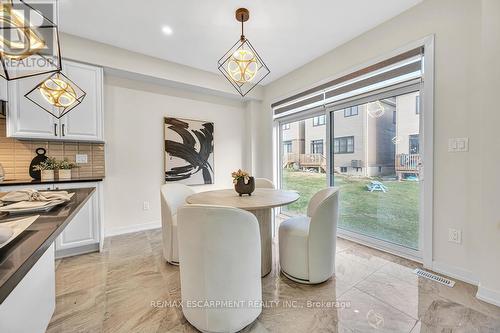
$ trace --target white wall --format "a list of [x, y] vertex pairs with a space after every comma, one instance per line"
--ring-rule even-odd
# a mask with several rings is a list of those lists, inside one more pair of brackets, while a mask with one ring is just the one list
[[[264, 129], [259, 137], [261, 150], [259, 175], [272, 176], [272, 118], [270, 105], [274, 102], [334, 77], [428, 35], [435, 34], [434, 165], [434, 194], [433, 267], [471, 282], [480, 282], [484, 289], [490, 291], [489, 295], [496, 293], [500, 302], [500, 266], [496, 264], [500, 241], [499, 211], [495, 206], [499, 196], [498, 171], [500, 167], [498, 130], [499, 118], [497, 94], [499, 89], [498, 78], [498, 57], [500, 45], [498, 36], [499, 2], [495, 0], [426, 0], [418, 5], [266, 86], [259, 127]], [[448, 138], [470, 137], [470, 149], [469, 153], [447, 153]], [[457, 244], [448, 242], [448, 228], [455, 228], [463, 230], [463, 243]], [[489, 73], [488, 90], [481, 90], [480, 80], [479, 73]], [[489, 68], [481, 62], [493, 67]]]
[[498, 133], [500, 118], [498, 94], [500, 90], [500, 64], [497, 57], [500, 52], [500, 0], [482, 0], [482, 7], [481, 46], [480, 50], [481, 58], [480, 67], [476, 73], [480, 73], [478, 87], [481, 87], [480, 104], [481, 116], [475, 120], [476, 132], [480, 134], [481, 162], [479, 170], [475, 172], [475, 179], [480, 185], [479, 204], [475, 200], [475, 205], [478, 209], [479, 214], [470, 222], [474, 224], [478, 232], [477, 238], [480, 249], [476, 259], [480, 268], [478, 297], [484, 300], [500, 306], [500, 267], [499, 263], [500, 245], [500, 210], [498, 206], [500, 195], [500, 137]]
[[[197, 89], [206, 93], [228, 97], [237, 100], [241, 100], [240, 96], [227, 80], [223, 79], [220, 75], [210, 72], [197, 69], [187, 66], [123, 49], [61, 32], [61, 48], [64, 58], [71, 59], [92, 64], [96, 64], [103, 67], [110, 68], [129, 73], [136, 76], [146, 76], [150, 78], [161, 80], [175, 87], [182, 87], [188, 89]], [[257, 86], [247, 95], [247, 99], [262, 99], [262, 86]]]
[[[215, 184], [193, 187], [199, 191], [221, 188], [228, 188], [232, 186], [231, 171], [240, 168], [247, 168], [250, 159], [246, 145], [248, 141], [245, 120], [245, 110], [241, 102], [207, 96], [122, 78], [106, 75], [104, 88], [105, 106], [106, 176], [104, 183], [104, 218], [106, 235], [147, 228], [160, 225], [160, 203], [159, 190], [164, 181], [164, 116], [172, 116], [211, 121], [215, 122], [215, 141], [214, 145], [215, 169]], [[150, 211], [143, 211], [143, 201], [150, 201]]]

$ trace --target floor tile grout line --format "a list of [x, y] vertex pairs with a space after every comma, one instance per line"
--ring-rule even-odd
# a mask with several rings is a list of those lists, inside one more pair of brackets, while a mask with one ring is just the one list
[[420, 318], [419, 320], [417, 320], [413, 327], [410, 329], [409, 333], [412, 333], [413, 329], [415, 329], [415, 327], [419, 324], [417, 323], [421, 322]]

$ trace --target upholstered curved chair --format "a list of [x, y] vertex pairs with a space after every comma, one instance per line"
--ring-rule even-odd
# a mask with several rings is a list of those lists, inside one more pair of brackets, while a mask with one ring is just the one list
[[182, 184], [168, 183], [161, 186], [161, 209], [162, 225], [163, 247], [163, 253], [164, 257], [167, 262], [175, 265], [179, 264], [178, 246], [177, 227], [177, 211], [179, 207], [186, 204], [186, 198], [195, 193], [191, 188]]
[[[200, 331], [207, 332], [237, 332], [253, 322], [261, 312], [261, 270], [260, 237], [258, 221], [253, 214], [236, 208], [202, 205], [186, 205], [178, 210], [178, 225], [180, 264], [181, 297], [183, 306], [182, 310], [187, 320]], [[229, 301], [243, 301], [238, 307], [230, 304], [223, 304], [218, 307], [188, 306], [200, 302]]]
[[266, 178], [255, 178], [255, 187], [258, 188], [265, 188], [274, 189], [275, 187], [272, 181]]
[[327, 280], [334, 274], [335, 265], [336, 232], [339, 213], [339, 188], [331, 187], [317, 192], [310, 200], [307, 211], [307, 216], [299, 216], [291, 218], [281, 223], [279, 229], [279, 249], [281, 272], [290, 279], [300, 283], [311, 284], [321, 283]]

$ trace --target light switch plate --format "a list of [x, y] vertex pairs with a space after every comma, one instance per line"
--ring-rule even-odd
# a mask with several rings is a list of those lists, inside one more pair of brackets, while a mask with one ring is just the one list
[[84, 164], [88, 163], [88, 155], [86, 154], [76, 154], [75, 159], [77, 164]]
[[450, 138], [448, 141], [448, 152], [468, 152], [469, 148], [469, 138], [465, 137], [466, 138]]

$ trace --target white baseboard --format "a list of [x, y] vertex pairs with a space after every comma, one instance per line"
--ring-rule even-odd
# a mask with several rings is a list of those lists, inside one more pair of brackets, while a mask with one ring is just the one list
[[438, 273], [443, 274], [452, 278], [456, 279], [472, 284], [476, 286], [479, 284], [479, 279], [473, 272], [451, 265], [438, 261], [433, 261], [432, 270]]
[[154, 229], [161, 228], [161, 219], [156, 221], [149, 222], [147, 223], [130, 225], [126, 226], [106, 228], [105, 231], [105, 237], [109, 237], [119, 235], [148, 230]]
[[500, 291], [489, 289], [485, 287], [481, 286], [481, 284], [479, 284], [477, 293], [476, 294], [476, 298], [477, 298], [483, 301], [500, 307]]

